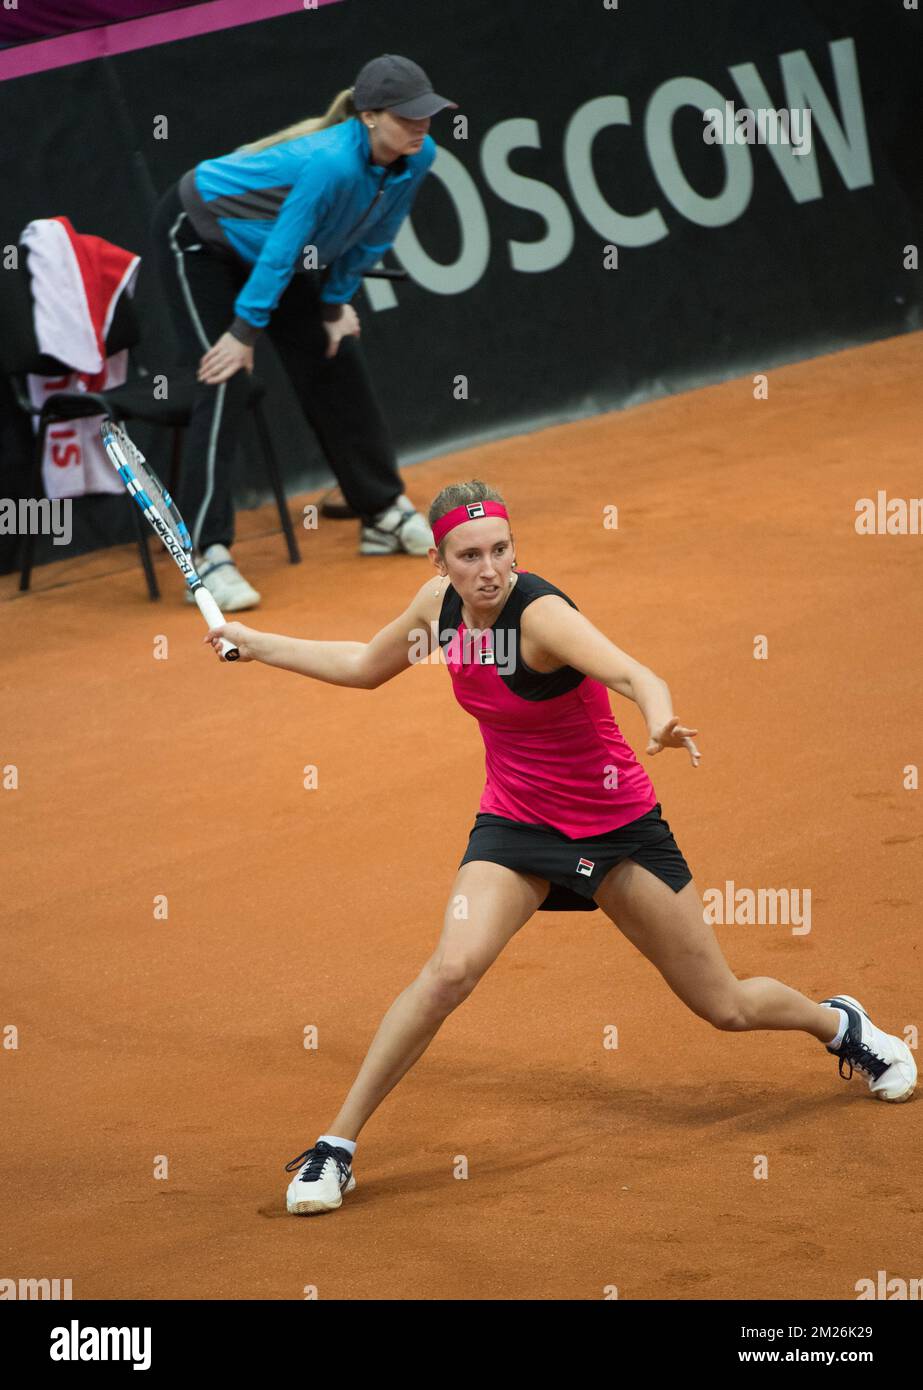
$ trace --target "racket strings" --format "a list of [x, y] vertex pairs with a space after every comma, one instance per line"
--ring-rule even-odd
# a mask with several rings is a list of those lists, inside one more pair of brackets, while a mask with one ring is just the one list
[[[210, 628], [220, 627], [225, 621], [217, 603], [197, 573], [193, 559], [191, 538], [179, 510], [153, 470], [148, 467], [145, 459], [124, 428], [107, 417], [99, 427], [105, 450], [133, 500], [140, 508], [179, 568], [194, 599]], [[220, 653], [226, 661], [238, 660], [240, 652], [228, 639], [220, 637]]]
[[192, 542], [187, 528], [170, 494], [157, 477], [149, 468], [143, 455], [124, 430], [118, 425], [110, 421], [104, 439], [108, 446], [113, 446], [115, 453], [120, 456], [118, 471], [133, 498], [143, 511], [155, 510], [183, 550], [191, 552]]

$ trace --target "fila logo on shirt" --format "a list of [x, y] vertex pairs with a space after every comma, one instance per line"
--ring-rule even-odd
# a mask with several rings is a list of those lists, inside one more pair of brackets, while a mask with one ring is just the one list
[[478, 659], [481, 664], [495, 664], [495, 655], [492, 647], [482, 647], [478, 649]]
[[485, 511], [483, 503], [477, 502], [473, 503], [465, 504], [469, 518], [473, 519], [485, 516]]
[[595, 861], [591, 861], [585, 858], [580, 858], [577, 867], [577, 873], [582, 874], [586, 876], [590, 876], [595, 866]]

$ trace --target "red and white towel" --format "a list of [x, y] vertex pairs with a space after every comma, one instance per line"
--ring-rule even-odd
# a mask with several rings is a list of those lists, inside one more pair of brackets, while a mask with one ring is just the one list
[[[121, 385], [127, 378], [128, 350], [105, 357], [105, 340], [122, 291], [133, 294], [141, 258], [96, 236], [78, 234], [66, 216], [32, 220], [20, 235], [20, 244], [28, 249], [33, 298], [35, 331], [39, 350], [73, 367], [66, 376], [52, 377], [30, 374], [27, 379], [31, 402], [37, 409], [55, 391], [93, 391]], [[46, 434], [43, 474], [46, 495], [51, 499], [101, 492], [119, 493], [125, 489], [104, 451], [99, 432], [102, 415], [52, 424]]]

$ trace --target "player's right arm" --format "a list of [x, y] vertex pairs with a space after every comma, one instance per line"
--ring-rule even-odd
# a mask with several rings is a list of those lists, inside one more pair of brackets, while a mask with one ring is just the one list
[[430, 617], [434, 584], [438, 577], [433, 576], [421, 586], [404, 612], [382, 629], [368, 642], [309, 640], [258, 631], [234, 620], [211, 629], [205, 638], [218, 650], [218, 638], [222, 636], [239, 648], [241, 661], [254, 660], [329, 683], [361, 689], [374, 689], [428, 655], [437, 643], [435, 624]]

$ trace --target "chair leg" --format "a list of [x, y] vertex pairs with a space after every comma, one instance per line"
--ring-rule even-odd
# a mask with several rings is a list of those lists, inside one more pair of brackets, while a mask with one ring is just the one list
[[161, 595], [158, 583], [153, 566], [148, 543], [149, 539], [149, 533], [140, 511], [134, 499], [129, 497], [129, 504], [135, 527], [140, 557], [146, 580], [149, 596], [152, 601], [159, 600]]
[[[44, 494], [42, 471], [47, 422], [43, 419], [36, 435], [32, 463], [31, 495], [40, 500]], [[29, 591], [35, 551], [35, 537], [30, 531], [24, 538], [19, 587], [20, 592]]]
[[257, 401], [251, 406], [260, 442], [279, 512], [280, 519], [286, 542], [290, 563], [295, 564], [300, 562], [301, 558], [288, 508], [277, 459], [266, 423], [261, 402]]
[[19, 586], [19, 590], [24, 592], [29, 590], [34, 556], [35, 538], [31, 533], [27, 533], [23, 539], [22, 561]]

